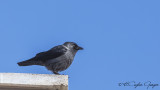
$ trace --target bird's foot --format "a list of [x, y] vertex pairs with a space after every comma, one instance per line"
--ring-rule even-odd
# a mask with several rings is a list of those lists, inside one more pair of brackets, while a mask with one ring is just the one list
[[57, 72], [52, 72], [56, 75], [61, 75]]

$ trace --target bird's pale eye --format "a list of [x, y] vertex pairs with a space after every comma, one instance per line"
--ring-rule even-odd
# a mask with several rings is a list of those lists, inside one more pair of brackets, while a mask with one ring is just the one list
[[73, 47], [77, 47], [77, 45], [75, 44], [73, 44]]

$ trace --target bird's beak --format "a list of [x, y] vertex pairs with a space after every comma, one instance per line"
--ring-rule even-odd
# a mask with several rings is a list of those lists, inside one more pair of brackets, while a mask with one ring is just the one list
[[78, 50], [83, 50], [83, 48], [79, 46], [75, 48]]

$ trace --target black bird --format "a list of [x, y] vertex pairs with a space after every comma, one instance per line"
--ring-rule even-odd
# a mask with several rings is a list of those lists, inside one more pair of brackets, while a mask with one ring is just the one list
[[71, 64], [74, 58], [74, 57], [78, 50], [82, 50], [84, 49], [76, 44], [77, 43], [71, 42], [66, 42], [62, 45], [59, 45], [54, 47], [47, 51], [38, 53], [37, 55], [36, 53], [36, 56], [28, 60], [16, 63], [20, 66], [23, 66], [38, 65], [44, 66], [49, 70], [53, 72], [55, 74], [60, 74], [57, 72], [61, 71], [66, 70]]

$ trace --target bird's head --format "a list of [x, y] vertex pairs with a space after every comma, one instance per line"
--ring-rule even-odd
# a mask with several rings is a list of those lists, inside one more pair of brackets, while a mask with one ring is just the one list
[[79, 50], [83, 50], [83, 48], [79, 46], [74, 42], [66, 42], [62, 45], [64, 45], [69, 48], [77, 51]]

